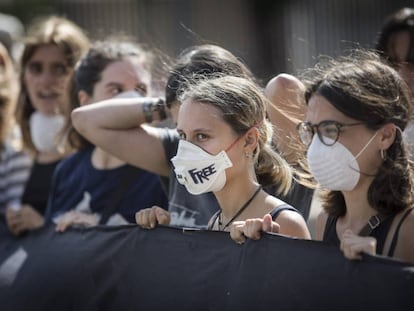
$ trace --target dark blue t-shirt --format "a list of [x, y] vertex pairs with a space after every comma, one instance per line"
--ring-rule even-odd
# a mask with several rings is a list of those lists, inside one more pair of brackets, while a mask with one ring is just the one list
[[[113, 169], [97, 169], [92, 166], [92, 152], [95, 148], [91, 147], [74, 154], [63, 160], [56, 168], [52, 183], [52, 187], [49, 198], [46, 216], [46, 221], [50, 221], [57, 216], [75, 208], [80, 205], [88, 205], [92, 213], [101, 213], [113, 201], [113, 197], [118, 190], [121, 179], [131, 174], [130, 170], [134, 171], [136, 175], [133, 179], [128, 189], [124, 190], [118, 202], [118, 206], [114, 212], [122, 215], [128, 222], [135, 223], [135, 214], [138, 210], [157, 205], [167, 210], [168, 204], [167, 197], [161, 185], [159, 176], [149, 172], [127, 164]], [[124, 173], [127, 169], [130, 173]]]

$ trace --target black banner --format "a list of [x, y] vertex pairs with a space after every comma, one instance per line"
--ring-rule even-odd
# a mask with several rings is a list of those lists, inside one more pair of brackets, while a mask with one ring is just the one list
[[184, 230], [175, 228], [159, 227], [153, 230], [145, 230], [133, 225], [118, 227], [100, 227], [89, 229], [72, 229], [64, 233], [55, 233], [53, 227], [47, 227], [20, 238], [2, 237], [0, 241], [0, 310], [158, 310], [365, 310], [414, 310], [414, 266], [383, 258], [366, 256], [363, 261], [350, 261], [345, 259], [339, 250], [315, 241], [296, 240], [276, 235], [265, 235], [260, 241], [248, 241], [243, 245], [234, 244], [227, 233], [219, 232]]

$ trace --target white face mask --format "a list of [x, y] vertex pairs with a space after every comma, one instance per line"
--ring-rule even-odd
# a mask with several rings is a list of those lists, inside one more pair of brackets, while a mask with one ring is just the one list
[[[357, 159], [368, 146], [377, 134], [375, 133], [357, 155], [354, 157], [352, 153], [343, 145], [337, 141], [331, 146], [324, 145], [316, 134], [314, 136], [307, 152], [307, 157], [311, 173], [322, 187], [334, 191], [352, 191], [356, 186], [360, 177], [360, 168]], [[334, 142], [328, 138], [323, 138], [327, 142]]]
[[30, 128], [31, 138], [34, 145], [38, 151], [43, 152], [52, 152], [57, 150], [57, 144], [56, 139], [57, 135], [64, 125], [65, 121], [64, 116], [59, 114], [51, 115], [46, 115], [38, 111], [34, 111], [30, 117]]
[[228, 157], [226, 151], [222, 151], [216, 155], [212, 155], [205, 151], [201, 148], [185, 140], [180, 140], [176, 156], [171, 159], [172, 162], [175, 168], [176, 177], [179, 183], [184, 185], [189, 193], [196, 195], [213, 191], [220, 191], [224, 186], [226, 182], [226, 178], [225, 169], [234, 166]]
[[139, 92], [130, 90], [132, 91], [127, 91], [120, 93], [113, 97], [114, 98], [139, 98], [143, 97]]

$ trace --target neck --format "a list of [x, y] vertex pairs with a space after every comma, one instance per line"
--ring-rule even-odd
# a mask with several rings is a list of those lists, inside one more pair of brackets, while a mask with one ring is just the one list
[[126, 163], [122, 161], [114, 156], [110, 154], [98, 147], [95, 147], [95, 148], [92, 153], [92, 163], [95, 168], [100, 169], [111, 169], [119, 167], [125, 164]]
[[344, 197], [346, 206], [346, 213], [344, 217], [340, 220], [344, 227], [349, 228], [354, 231], [357, 231], [367, 223], [370, 218], [378, 213], [373, 207], [369, 204], [367, 195], [369, 187], [372, 181], [364, 180], [367, 182], [358, 185], [357, 189], [349, 192], [343, 192]]
[[221, 223], [221, 230], [225, 229], [226, 225], [230, 225], [230, 223], [241, 218], [238, 217], [243, 214], [245, 210], [246, 210], [251, 206], [254, 199], [260, 190], [258, 192], [259, 187], [262, 188], [258, 184], [253, 181], [247, 185], [243, 187], [226, 185], [224, 189], [219, 192], [215, 193], [221, 208], [221, 213], [219, 219]]
[[36, 155], [36, 159], [37, 163], [44, 164], [52, 163], [57, 161], [63, 158], [64, 156], [65, 155], [56, 151], [55, 151], [53, 152], [38, 152]]

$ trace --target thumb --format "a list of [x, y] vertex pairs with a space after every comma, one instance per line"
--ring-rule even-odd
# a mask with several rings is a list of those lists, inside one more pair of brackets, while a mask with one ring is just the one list
[[272, 217], [270, 214], [266, 214], [263, 218], [262, 230], [265, 232], [278, 233], [279, 233], [280, 226], [275, 222], [274, 223]]

